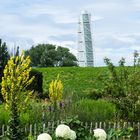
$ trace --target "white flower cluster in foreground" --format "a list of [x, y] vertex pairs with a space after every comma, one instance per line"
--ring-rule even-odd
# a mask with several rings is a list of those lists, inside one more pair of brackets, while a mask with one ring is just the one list
[[[65, 139], [74, 140], [76, 139], [76, 135], [75, 131], [71, 130], [69, 126], [63, 124], [59, 124], [61, 125], [57, 126], [55, 133], [56, 137], [60, 137]], [[50, 135], [46, 133], [43, 133], [39, 135], [37, 139], [38, 140], [52, 140], [51, 136]]]
[[66, 139], [75, 140], [76, 139], [76, 135], [75, 131], [71, 130], [69, 126], [62, 124], [60, 124], [56, 129], [55, 133], [56, 137], [60, 137]]
[[94, 132], [94, 137], [98, 139], [96, 140], [106, 140], [107, 136], [106, 132], [102, 129], [98, 128], [93, 130]]
[[46, 133], [43, 133], [39, 135], [37, 139], [38, 140], [52, 140], [51, 136], [50, 135]]

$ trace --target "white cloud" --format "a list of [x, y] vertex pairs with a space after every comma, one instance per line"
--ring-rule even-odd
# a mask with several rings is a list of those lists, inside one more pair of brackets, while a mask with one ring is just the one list
[[[104, 57], [109, 57], [116, 64], [121, 57], [126, 57], [129, 65], [131, 64], [130, 59], [132, 54], [135, 49], [139, 51], [140, 49], [140, 37], [139, 18], [140, 0], [123, 0], [125, 1], [117, 0], [112, 1], [106, 0], [100, 0], [102, 1], [94, 0], [81, 1], [79, 0], [75, 1], [71, 0], [63, 1], [65, 0], [56, 1], [58, 0], [53, 0], [48, 1], [42, 0], [34, 0], [29, 1], [25, 0], [18, 1], [14, 0], [7, 0], [3, 1], [0, 1], [0, 8], [1, 10], [0, 15], [1, 19], [0, 26], [0, 37], [7, 41], [11, 47], [14, 44], [20, 45], [22, 48], [26, 49], [37, 43], [50, 43], [67, 47], [71, 50], [71, 52], [77, 55], [77, 44], [76, 40], [78, 24], [78, 19], [80, 15], [80, 11], [85, 9], [91, 12], [92, 18], [93, 40], [94, 47], [95, 53], [95, 64], [99, 66], [100, 65], [104, 65], [103, 60]], [[55, 36], [54, 39], [50, 37]], [[71, 35], [72, 37], [68, 37]]]
[[56, 15], [57, 13], [57, 15], [65, 13], [65, 11], [62, 7], [58, 7], [51, 5], [45, 5], [42, 3], [43, 4], [39, 3], [41, 4], [35, 4], [37, 3], [30, 5], [28, 9], [26, 10], [28, 11], [25, 11], [26, 14], [32, 16], [37, 16], [45, 14], [54, 15]]
[[132, 44], [136, 42], [136, 39], [131, 37], [125, 36], [121, 36], [123, 35], [119, 36], [114, 36], [115, 39], [122, 42], [127, 43], [128, 43]]

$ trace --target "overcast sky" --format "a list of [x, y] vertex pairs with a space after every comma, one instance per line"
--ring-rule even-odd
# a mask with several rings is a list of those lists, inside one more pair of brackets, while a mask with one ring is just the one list
[[27, 49], [36, 44], [41, 43], [50, 43], [67, 47], [71, 50], [71, 52], [77, 55], [77, 37], [78, 21], [81, 11], [86, 10], [90, 12], [92, 16], [92, 23], [93, 41], [95, 64], [95, 66], [100, 66], [104, 65], [103, 58], [106, 57], [110, 58], [116, 65], [121, 57], [125, 57], [128, 65], [132, 64], [132, 55], [135, 49], [136, 50], [140, 51], [140, 0], [0, 0], [0, 38], [8, 43], [9, 49], [15, 45], [19, 45], [21, 49]]

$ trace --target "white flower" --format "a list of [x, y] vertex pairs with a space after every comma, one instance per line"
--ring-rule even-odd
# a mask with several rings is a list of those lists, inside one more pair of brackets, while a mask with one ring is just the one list
[[69, 138], [71, 133], [71, 128], [70, 130], [69, 126], [63, 124], [59, 124], [61, 125], [57, 126], [55, 133], [56, 137], [61, 137], [65, 139], [68, 139]]
[[107, 136], [106, 132], [102, 129], [98, 128], [94, 130], [93, 129], [95, 138], [97, 138], [99, 140], [106, 140]]
[[43, 133], [39, 135], [37, 139], [38, 140], [52, 140], [51, 136], [50, 135], [46, 133]]
[[71, 140], [75, 140], [76, 139], [76, 135], [75, 131], [71, 130], [70, 133], [69, 139]]

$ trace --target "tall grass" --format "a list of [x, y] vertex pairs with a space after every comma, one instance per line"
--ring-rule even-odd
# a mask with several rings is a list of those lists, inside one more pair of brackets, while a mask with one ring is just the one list
[[108, 121], [113, 120], [114, 117], [115, 119], [115, 114], [116, 110], [114, 105], [113, 104], [108, 102], [104, 100], [95, 100], [87, 99], [83, 99], [79, 101], [78, 101], [72, 105], [72, 114], [74, 115], [78, 115], [78, 116], [81, 121], [93, 122], [97, 121], [95, 122], [102, 121]]

